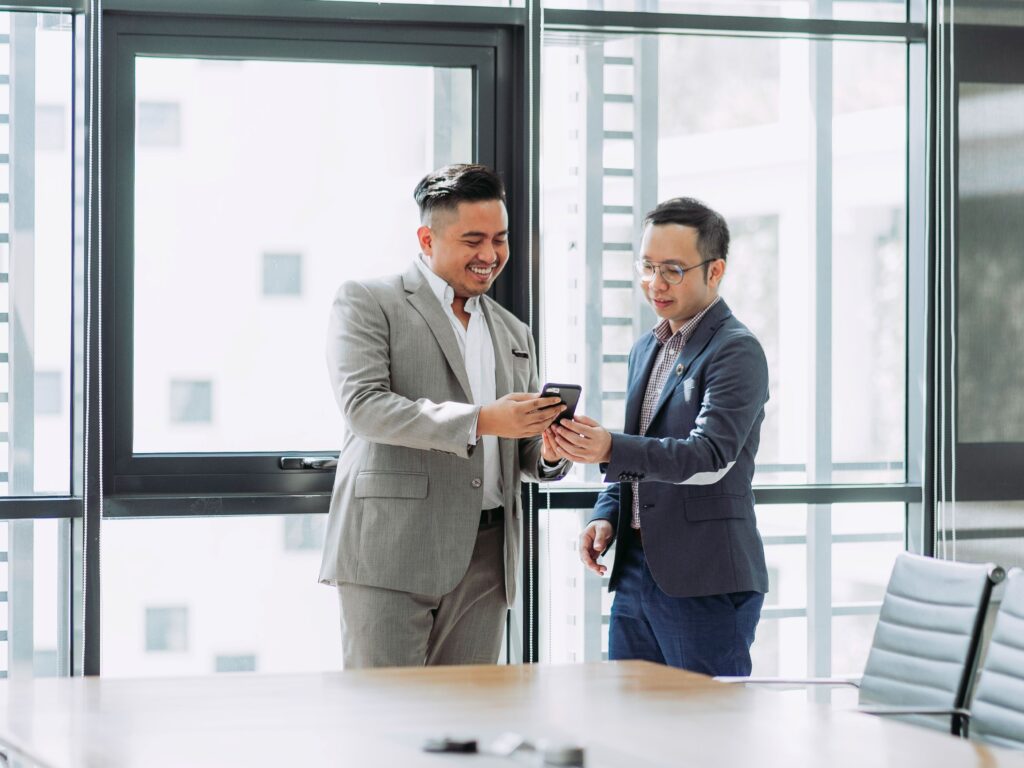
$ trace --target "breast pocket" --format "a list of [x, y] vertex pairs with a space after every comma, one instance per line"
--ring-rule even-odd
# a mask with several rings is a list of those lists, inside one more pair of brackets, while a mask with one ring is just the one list
[[513, 357], [513, 390], [520, 392], [524, 391], [528, 388], [531, 377], [531, 362], [529, 358]]
[[355, 487], [355, 498], [393, 498], [426, 499], [428, 491], [428, 476], [424, 473], [367, 470], [359, 473], [356, 478]]

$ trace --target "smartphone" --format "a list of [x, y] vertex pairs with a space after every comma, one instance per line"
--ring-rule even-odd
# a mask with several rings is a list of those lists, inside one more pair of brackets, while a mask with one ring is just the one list
[[573, 419], [581, 393], [581, 386], [573, 384], [545, 383], [541, 392], [541, 397], [549, 397], [558, 396], [567, 407], [555, 421], [558, 422], [564, 419]]

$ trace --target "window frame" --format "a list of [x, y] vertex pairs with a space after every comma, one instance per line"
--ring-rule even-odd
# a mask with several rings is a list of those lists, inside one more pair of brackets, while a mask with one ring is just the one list
[[[832, 505], [847, 502], [901, 502], [904, 513], [904, 548], [932, 554], [931, 519], [925, 510], [926, 447], [922, 430], [928, 369], [926, 327], [919, 312], [926, 300], [928, 267], [934, 260], [923, 213], [929, 208], [930, 181], [926, 169], [934, 162], [929, 141], [933, 128], [927, 118], [926, 55], [930, 40], [925, 23], [709, 16], [689, 14], [548, 9], [545, 13], [543, 31], [586, 33], [718, 34], [731, 36], [805, 37], [823, 40], [899, 40], [906, 47], [906, 153], [905, 302], [904, 479], [902, 483], [838, 484], [820, 481], [797, 485], [754, 486], [758, 504], [807, 504], [808, 596], [803, 613], [808, 623], [808, 675], [827, 676], [831, 671], [832, 606], [831, 585], [832, 544], [842, 538], [832, 535]], [[531, 618], [541, 604], [537, 564], [537, 542], [542, 541], [538, 511], [567, 510], [593, 507], [599, 490], [588, 488], [556, 488], [531, 486], [524, 488], [524, 505], [529, 509], [524, 559], [530, 620], [524, 627], [525, 659], [539, 660], [539, 623]], [[816, 411], [828, 411], [831, 406], [830, 372], [815, 371]], [[829, 338], [820, 338], [815, 354], [816, 369], [822, 365], [821, 354], [830, 362]], [[817, 316], [831, 327], [831, 290], [826, 290], [827, 305], [816, 308]], [[816, 202], [815, 216], [831, 217], [830, 193], [823, 212]], [[831, 260], [831, 242], [818, 242], [825, 250], [826, 270]], [[530, 288], [539, 304], [541, 286], [531, 280]], [[831, 135], [817, 138], [827, 151]], [[908, 20], [918, 4], [907, 3]], [[534, 328], [539, 350], [542, 344], [538, 327]], [[831, 459], [831, 448], [826, 446], [824, 459]], [[767, 611], [766, 618], [783, 618]], [[824, 119], [831, 122], [830, 108]], [[642, 197], [643, 189], [633, 193]]]
[[[330, 470], [284, 470], [280, 460], [287, 455], [311, 455], [310, 451], [184, 453], [135, 454], [133, 450], [134, 255], [135, 57], [142, 56], [243, 58], [471, 68], [473, 75], [473, 144], [476, 159], [505, 171], [511, 197], [519, 183], [510, 159], [523, 134], [515, 123], [513, 32], [504, 26], [383, 24], [339, 20], [335, 23], [252, 18], [193, 18], [110, 12], [104, 14], [104, 136], [102, 149], [107, 183], [104, 190], [103, 286], [111, 301], [104, 304], [104, 347], [113, 353], [103, 361], [104, 441], [105, 517], [208, 514], [305, 513], [325, 511], [335, 474]], [[315, 455], [337, 456], [337, 446], [326, 446]], [[513, 213], [513, 227], [522, 227], [523, 217]]]

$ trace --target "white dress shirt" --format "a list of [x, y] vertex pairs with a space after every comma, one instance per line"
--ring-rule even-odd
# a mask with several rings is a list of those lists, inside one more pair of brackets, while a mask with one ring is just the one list
[[[442, 278], [432, 271], [421, 255], [416, 258], [416, 262], [442, 307], [451, 324], [463, 356], [467, 376], [470, 383], [473, 404], [482, 406], [496, 401], [495, 356], [491, 335], [478, 296], [471, 297], [466, 300], [465, 309], [470, 316], [468, 327], [464, 327], [461, 321], [455, 314], [452, 306], [455, 296], [453, 288]], [[503, 506], [501, 466], [499, 458], [497, 437], [486, 435], [482, 439], [484, 462], [483, 509]], [[477, 445], [477, 423], [474, 419], [466, 444]]]

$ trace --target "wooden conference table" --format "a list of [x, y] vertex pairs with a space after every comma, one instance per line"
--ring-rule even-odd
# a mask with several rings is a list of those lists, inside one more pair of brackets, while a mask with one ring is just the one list
[[35, 755], [38, 762], [14, 760], [12, 766], [203, 766], [350, 766], [500, 768], [538, 764], [525, 756], [430, 754], [420, 750], [425, 739], [448, 734], [478, 737], [483, 743], [505, 731], [584, 746], [588, 768], [658, 766], [764, 768], [939, 768], [943, 766], [1024, 767], [1024, 754], [973, 744], [939, 733], [866, 715], [835, 710], [772, 692], [718, 684], [707, 678], [641, 661], [564, 666], [451, 667], [290, 675], [239, 674], [167, 679], [49, 679], [0, 682], [0, 739]]

